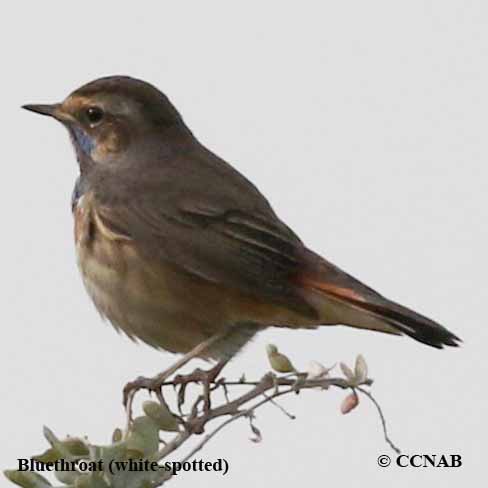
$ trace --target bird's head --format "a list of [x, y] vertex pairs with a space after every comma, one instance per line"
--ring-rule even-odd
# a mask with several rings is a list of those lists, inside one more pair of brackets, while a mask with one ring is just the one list
[[163, 131], [173, 127], [186, 129], [180, 115], [165, 95], [149, 83], [125, 76], [110, 76], [93, 81], [81, 87], [69, 95], [63, 102], [54, 104], [34, 104], [24, 105], [23, 108], [43, 115], [51, 116], [66, 126], [71, 136], [81, 168], [95, 164], [112, 165], [135, 143], [143, 138], [156, 134], [164, 137]]

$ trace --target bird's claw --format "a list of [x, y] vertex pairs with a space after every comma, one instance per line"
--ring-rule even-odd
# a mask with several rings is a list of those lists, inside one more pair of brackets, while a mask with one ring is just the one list
[[130, 400], [132, 399], [139, 390], [144, 389], [150, 392], [156, 393], [157, 395], [161, 393], [162, 382], [160, 381], [158, 377], [153, 378], [149, 378], [140, 376], [133, 381], [127, 383], [123, 390], [123, 404], [125, 408], [127, 408]]

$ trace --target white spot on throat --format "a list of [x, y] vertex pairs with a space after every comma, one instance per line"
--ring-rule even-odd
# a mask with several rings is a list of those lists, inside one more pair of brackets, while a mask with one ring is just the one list
[[83, 195], [81, 195], [77, 201], [76, 206], [78, 208], [82, 209], [83, 203], [85, 196]]

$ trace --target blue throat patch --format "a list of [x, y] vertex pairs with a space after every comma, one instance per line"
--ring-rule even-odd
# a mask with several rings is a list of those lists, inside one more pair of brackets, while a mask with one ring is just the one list
[[73, 137], [75, 142], [87, 156], [91, 156], [91, 151], [95, 148], [95, 143], [93, 139], [84, 131], [78, 127], [73, 127], [72, 130]]

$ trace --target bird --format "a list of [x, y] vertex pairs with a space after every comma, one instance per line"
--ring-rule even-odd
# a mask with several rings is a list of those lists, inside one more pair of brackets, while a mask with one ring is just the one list
[[233, 357], [260, 331], [269, 327], [296, 329], [315, 329], [321, 326], [342, 325], [395, 335], [405, 335], [434, 348], [459, 345], [461, 339], [437, 322], [385, 297], [311, 250], [277, 215], [268, 201], [252, 183], [232, 166], [202, 144], [194, 135], [168, 97], [153, 85], [135, 78], [117, 75], [100, 78], [79, 87], [60, 103], [23, 105], [24, 109], [54, 118], [68, 129], [80, 171], [72, 195], [76, 256], [84, 285], [100, 314], [130, 338], [162, 350], [218, 361], [226, 361]]

